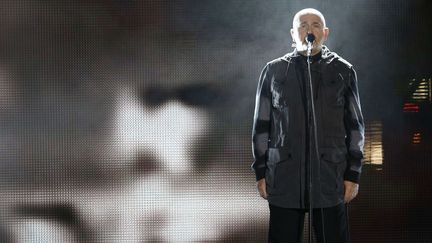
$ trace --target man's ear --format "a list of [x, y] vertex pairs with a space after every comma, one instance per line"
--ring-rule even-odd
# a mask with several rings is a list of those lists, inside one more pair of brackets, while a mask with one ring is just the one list
[[290, 31], [293, 42], [295, 42], [295, 40], [294, 29], [291, 29]]
[[324, 35], [323, 38], [324, 36], [323, 40], [326, 41], [328, 38], [330, 32], [329, 28], [325, 27], [323, 31], [324, 31]]

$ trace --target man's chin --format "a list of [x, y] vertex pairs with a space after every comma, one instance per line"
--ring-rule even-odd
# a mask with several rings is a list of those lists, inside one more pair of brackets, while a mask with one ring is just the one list
[[302, 46], [297, 45], [297, 47], [296, 47], [298, 52], [306, 52], [307, 50], [307, 45], [305, 44], [300, 45]]
[[[314, 55], [318, 53], [322, 50], [322, 45], [318, 46], [313, 46], [312, 48], [312, 52], [311, 50], [312, 55]], [[300, 48], [296, 48], [298, 53], [305, 55], [307, 54], [307, 46], [301, 46]]]

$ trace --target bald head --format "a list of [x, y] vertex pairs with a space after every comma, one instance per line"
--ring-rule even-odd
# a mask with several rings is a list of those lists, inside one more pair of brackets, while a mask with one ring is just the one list
[[321, 20], [323, 27], [326, 27], [326, 24], [325, 19], [322, 13], [319, 11], [313, 8], [305, 8], [296, 13], [293, 19], [293, 27], [298, 25], [300, 20], [300, 17], [304, 15], [310, 14], [318, 16]]

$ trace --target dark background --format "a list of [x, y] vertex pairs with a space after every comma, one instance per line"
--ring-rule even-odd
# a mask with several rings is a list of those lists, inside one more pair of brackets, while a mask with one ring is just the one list
[[[331, 33], [326, 45], [352, 63], [357, 71], [362, 108], [366, 123], [365, 165], [358, 198], [349, 206], [353, 242], [430, 242], [432, 238], [431, 210], [432, 194], [430, 189], [432, 174], [431, 121], [431, 1], [382, 0], [260, 1], [253, 0], [201, 1], [160, 0], [148, 1], [117, 0], [103, 1], [4, 1], [0, 2], [0, 210], [0, 235], [5, 241], [18, 242], [82, 241], [91, 242], [264, 242], [266, 237], [268, 209], [265, 201], [259, 198], [250, 166], [252, 161], [250, 134], [258, 76], [265, 63], [291, 51], [290, 31], [294, 14], [305, 7], [318, 8], [324, 15]], [[417, 112], [403, 111], [412, 102]]]

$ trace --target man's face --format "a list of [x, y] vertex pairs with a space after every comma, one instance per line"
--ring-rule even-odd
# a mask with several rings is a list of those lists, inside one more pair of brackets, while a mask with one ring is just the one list
[[312, 34], [315, 36], [315, 40], [313, 44], [312, 55], [318, 53], [321, 49], [323, 42], [327, 39], [329, 32], [329, 28], [325, 27], [321, 18], [317, 15], [309, 13], [311, 14], [305, 14], [300, 16], [294, 23], [293, 29], [291, 29], [291, 34], [294, 42], [295, 42], [297, 50], [300, 52], [305, 52], [307, 49], [307, 44], [305, 38], [308, 34]]

